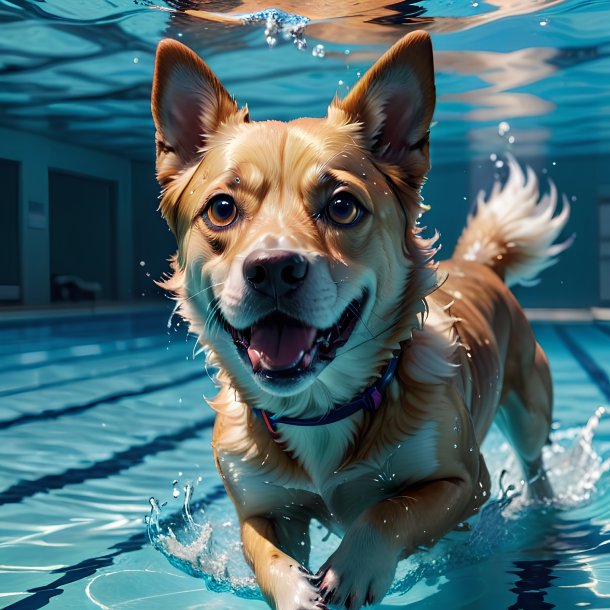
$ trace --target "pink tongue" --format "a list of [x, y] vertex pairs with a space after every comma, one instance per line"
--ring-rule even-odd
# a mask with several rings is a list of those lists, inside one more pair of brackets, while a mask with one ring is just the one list
[[297, 364], [302, 354], [307, 353], [312, 347], [317, 334], [317, 329], [284, 318], [269, 317], [253, 325], [251, 329], [250, 345], [248, 349], [248, 353], [254, 370], [258, 370], [262, 367], [267, 369], [278, 370], [287, 369]]

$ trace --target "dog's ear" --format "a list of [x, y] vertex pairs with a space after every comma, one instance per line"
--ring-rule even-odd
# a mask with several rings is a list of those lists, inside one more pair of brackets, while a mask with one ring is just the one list
[[365, 145], [378, 158], [397, 167], [406, 181], [416, 186], [421, 185], [429, 168], [429, 130], [435, 104], [434, 68], [430, 36], [425, 31], [415, 31], [405, 36], [391, 47], [363, 76], [345, 99], [333, 103], [348, 115], [348, 120], [360, 123]]
[[175, 40], [167, 39], [159, 43], [156, 56], [151, 105], [152, 113], [156, 127], [157, 161], [157, 175], [160, 182], [164, 184], [199, 157], [208, 136], [216, 130], [220, 124], [239, 113], [237, 105], [208, 66], [189, 48]]

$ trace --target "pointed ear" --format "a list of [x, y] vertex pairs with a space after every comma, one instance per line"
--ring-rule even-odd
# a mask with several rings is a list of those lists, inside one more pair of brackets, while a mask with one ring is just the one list
[[396, 166], [405, 180], [414, 186], [421, 186], [429, 167], [429, 130], [435, 105], [434, 68], [430, 36], [425, 31], [415, 31], [405, 36], [391, 47], [358, 82], [346, 98], [334, 103], [348, 115], [348, 120], [360, 123], [365, 144], [378, 159]]
[[157, 175], [160, 182], [164, 184], [199, 157], [208, 137], [224, 122], [233, 116], [239, 114], [237, 105], [208, 66], [189, 48], [175, 40], [167, 39], [160, 42], [157, 49], [152, 94], [151, 107], [156, 129], [157, 159]]

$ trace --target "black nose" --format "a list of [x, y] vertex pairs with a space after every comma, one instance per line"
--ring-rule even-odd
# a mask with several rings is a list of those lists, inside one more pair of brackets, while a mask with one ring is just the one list
[[308, 268], [308, 262], [305, 257], [295, 252], [284, 250], [255, 250], [246, 257], [243, 267], [244, 276], [248, 284], [256, 290], [274, 298], [282, 296], [301, 285], [307, 276]]

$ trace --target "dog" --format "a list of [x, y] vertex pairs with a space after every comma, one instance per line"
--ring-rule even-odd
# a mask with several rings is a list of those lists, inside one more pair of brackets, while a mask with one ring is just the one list
[[[489, 496], [490, 478], [479, 448], [493, 420], [497, 421], [518, 455], [533, 498], [545, 501], [553, 496], [540, 455], [551, 424], [552, 386], [547, 360], [509, 286], [537, 275], [566, 244], [553, 244], [569, 218], [568, 204], [556, 215], [556, 190], [540, 198], [534, 174], [526, 179], [513, 159], [508, 182], [480, 200], [450, 260], [436, 264], [437, 237], [424, 238], [418, 219], [426, 209], [419, 194], [429, 168], [429, 130], [435, 104], [433, 55], [429, 34], [418, 30], [397, 41], [342, 99], [335, 98], [323, 119], [302, 118], [288, 123], [250, 121], [247, 107], [239, 108], [207, 65], [192, 50], [173, 40], [163, 40], [158, 47], [152, 95], [152, 111], [156, 127], [157, 175], [163, 190], [160, 208], [178, 242], [171, 275], [161, 284], [177, 298], [179, 311], [207, 350], [207, 359], [218, 370], [219, 394], [209, 403], [216, 412], [213, 441], [216, 465], [239, 518], [245, 556], [268, 603], [278, 610], [320, 610], [331, 605], [353, 609], [382, 600], [391, 583], [399, 560], [434, 542], [478, 511]], [[314, 518], [342, 537], [340, 544], [315, 575], [309, 571], [309, 523]]]

